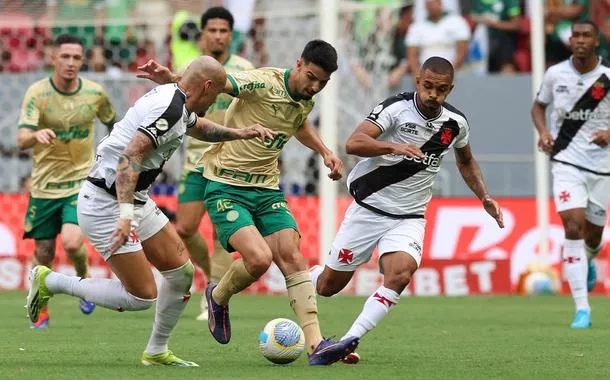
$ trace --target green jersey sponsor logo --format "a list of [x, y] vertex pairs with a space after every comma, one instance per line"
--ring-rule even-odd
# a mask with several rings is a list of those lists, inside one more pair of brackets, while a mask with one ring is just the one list
[[289, 140], [288, 136], [284, 134], [279, 133], [272, 139], [266, 138], [264, 142], [264, 145], [266, 148], [273, 149], [281, 150], [286, 144]]
[[252, 91], [256, 89], [264, 89], [265, 87], [265, 83], [256, 81], [254, 81], [241, 85], [239, 88], [240, 91], [245, 91], [243, 90]]
[[82, 128], [79, 126], [72, 126], [66, 130], [57, 130], [55, 131], [57, 139], [61, 141], [69, 141], [73, 139], [85, 139], [89, 137], [90, 133], [90, 128]]
[[243, 171], [236, 170], [224, 168], [215, 168], [215, 176], [222, 178], [228, 178], [245, 182], [254, 184], [263, 183], [268, 179], [268, 175], [255, 173], [251, 173]]

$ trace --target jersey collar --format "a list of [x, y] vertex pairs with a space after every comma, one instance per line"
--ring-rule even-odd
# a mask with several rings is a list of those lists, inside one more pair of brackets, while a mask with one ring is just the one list
[[418, 107], [417, 102], [417, 92], [414, 92], [413, 100], [414, 106], [417, 112], [422, 119], [426, 121], [433, 121], [437, 119], [442, 115], [443, 111], [443, 107], [442, 104], [439, 112], [437, 116], [431, 118], [427, 118], [420, 110]]
[[56, 87], [52, 79], [52, 77], [49, 77], [49, 81], [52, 86], [54, 90], [61, 94], [61, 95], [68, 96], [74, 95], [80, 91], [82, 87], [82, 80], [79, 76], [78, 79], [78, 85], [76, 89], [72, 92], [65, 92]]
[[288, 81], [292, 68], [289, 68], [288, 70], [287, 68], [284, 74], [284, 84], [286, 88], [286, 90], [292, 100], [297, 102], [301, 100], [301, 98], [292, 93], [289, 86]]
[[598, 58], [598, 62], [594, 69], [586, 73], [581, 73], [577, 70], [573, 64], [573, 55], [569, 55], [571, 56], [568, 59], [569, 65], [576, 75], [580, 77], [588, 75], [588, 74], [593, 72], [599, 68], [602, 65], [603, 59], [601, 56], [597, 56]]

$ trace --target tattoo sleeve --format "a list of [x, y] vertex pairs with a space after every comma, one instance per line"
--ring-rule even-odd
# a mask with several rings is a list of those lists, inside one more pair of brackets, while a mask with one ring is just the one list
[[215, 123], [208, 119], [199, 117], [195, 125], [187, 130], [187, 134], [192, 137], [204, 141], [216, 142], [234, 140], [240, 138], [241, 135], [238, 129], [229, 128]]
[[456, 160], [456, 164], [466, 184], [479, 199], [483, 200], [488, 194], [487, 188], [485, 183], [478, 163], [473, 156], [469, 144], [466, 147], [457, 149], [455, 150]]
[[134, 199], [134, 194], [136, 186], [141, 170], [141, 164], [152, 145], [151, 140], [142, 133], [138, 132], [120, 156], [117, 167], [117, 173], [115, 181], [118, 203], [133, 203]]

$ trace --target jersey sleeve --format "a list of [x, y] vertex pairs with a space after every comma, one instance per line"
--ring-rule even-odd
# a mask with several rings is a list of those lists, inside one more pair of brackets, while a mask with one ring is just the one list
[[551, 103], [553, 99], [553, 92], [552, 94], [553, 86], [553, 74], [551, 70], [547, 70], [543, 77], [541, 85], [536, 97], [536, 102], [546, 105]]
[[113, 126], [116, 116], [116, 112], [110, 101], [110, 99], [106, 91], [102, 89], [102, 92], [97, 113], [97, 116], [102, 123], [109, 127]]
[[454, 20], [455, 28], [455, 40], [458, 41], [466, 41], [470, 40], [471, 35], [470, 28], [467, 22], [463, 17], [459, 16], [455, 16], [455, 22]]
[[265, 91], [268, 85], [266, 84], [267, 76], [260, 68], [252, 70], [237, 72], [231, 74], [227, 74], [227, 78], [231, 82], [233, 89], [230, 95], [245, 100], [254, 100], [261, 96]]
[[37, 130], [39, 122], [40, 115], [40, 111], [38, 103], [38, 92], [35, 87], [29, 87], [24, 97], [19, 121], [18, 126], [20, 128], [27, 128]]
[[409, 29], [407, 33], [407, 35], [405, 41], [407, 47], [417, 47], [421, 46], [422, 41], [421, 40], [421, 33], [419, 32], [420, 28], [418, 23], [414, 23]]
[[184, 104], [178, 93], [175, 93], [170, 103], [168, 105], [167, 101], [160, 101], [151, 107], [152, 108], [144, 118], [139, 127], [138, 130], [151, 139], [155, 148], [159, 146], [163, 140], [163, 136], [170, 133], [172, 129], [180, 120], [183, 116], [184, 112]]
[[465, 147], [469, 142], [469, 130], [470, 130], [468, 122], [465, 118], [464, 120], [459, 120], [458, 123], [460, 130], [459, 134], [456, 138], [454, 145], [454, 148], [458, 148], [459, 149]]
[[376, 106], [366, 118], [367, 121], [371, 122], [380, 128], [381, 131], [384, 132], [394, 127], [394, 118], [392, 114], [389, 109], [390, 106], [401, 99], [397, 96], [393, 96], [385, 100]]

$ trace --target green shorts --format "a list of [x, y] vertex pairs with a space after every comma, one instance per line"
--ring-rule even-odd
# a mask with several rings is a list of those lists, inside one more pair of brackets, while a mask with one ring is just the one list
[[209, 180], [206, 191], [205, 204], [211, 219], [216, 228], [220, 243], [229, 252], [236, 251], [228, 243], [229, 238], [239, 229], [246, 226], [254, 225], [263, 237], [284, 229], [291, 228], [298, 232], [298, 228], [295, 220], [287, 205], [283, 192], [279, 190], [251, 187], [240, 187]]
[[190, 171], [182, 174], [180, 180], [178, 196], [178, 203], [197, 202], [202, 202], [205, 198], [205, 193], [208, 181], [202, 174], [201, 172]]
[[77, 212], [77, 205], [78, 193], [67, 197], [55, 199], [46, 199], [30, 197], [25, 217], [24, 230], [23, 238], [31, 238], [37, 240], [45, 240], [54, 239], [61, 231], [63, 224], [73, 224], [78, 225]]

